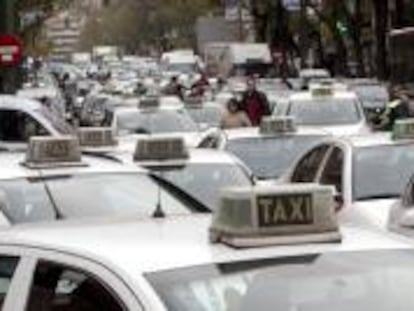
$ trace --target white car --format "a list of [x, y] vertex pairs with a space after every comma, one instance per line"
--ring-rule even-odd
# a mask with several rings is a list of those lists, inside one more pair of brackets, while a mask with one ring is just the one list
[[[31, 222], [49, 222], [60, 220], [94, 218], [109, 218], [117, 216], [134, 217], [155, 217], [160, 213], [164, 216], [210, 211], [195, 198], [162, 177], [151, 173], [135, 165], [129, 165], [122, 163], [117, 159], [103, 154], [94, 154], [90, 151], [81, 156], [79, 149], [67, 147], [68, 151], [55, 158], [47, 157], [47, 152], [52, 152], [59, 144], [64, 146], [75, 139], [66, 136], [58, 139], [46, 139], [42, 137], [33, 138], [26, 153], [18, 152], [8, 152], [0, 153], [0, 160], [2, 167], [0, 174], [0, 220], [7, 225], [12, 225]], [[40, 141], [47, 144], [38, 146]], [[36, 152], [40, 154], [37, 159]]]
[[133, 138], [149, 136], [168, 135], [183, 137], [188, 145], [194, 147], [198, 145], [201, 139], [202, 135], [197, 125], [190, 116], [186, 110], [184, 105], [177, 97], [162, 97], [156, 106], [142, 108], [140, 104], [134, 107], [117, 107], [114, 112], [112, 127], [116, 133], [127, 140], [132, 137]]
[[0, 146], [7, 149], [22, 148], [26, 147], [28, 139], [32, 136], [57, 136], [72, 134], [72, 128], [66, 123], [64, 119], [59, 117], [54, 114], [46, 107], [36, 101], [19, 97], [6, 95], [0, 95]]
[[319, 94], [319, 89], [315, 87], [313, 90], [306, 92], [300, 92], [291, 95], [284, 108], [277, 108], [277, 114], [295, 117], [297, 124], [301, 126], [313, 126], [322, 128], [337, 136], [366, 134], [371, 132], [368, 124], [360, 101], [355, 93], [347, 91], [340, 91], [325, 87], [321, 89], [323, 93]]
[[389, 211], [392, 205], [398, 200], [403, 189], [414, 172], [414, 142], [410, 140], [404, 140], [392, 139], [390, 133], [379, 133], [370, 135], [327, 140], [307, 151], [282, 180], [289, 182], [313, 182], [332, 185], [336, 186], [338, 208], [342, 220], [372, 225], [382, 229], [387, 227]]
[[[411, 310], [414, 305], [412, 294], [414, 266], [412, 242], [403, 237], [348, 225], [336, 228], [331, 205], [313, 211], [323, 212], [328, 218], [303, 226], [284, 224], [285, 234], [275, 233], [276, 226], [264, 228], [262, 237], [257, 235], [258, 229], [251, 224], [245, 227], [249, 231], [243, 238], [239, 232], [233, 236], [248, 244], [257, 243], [255, 247], [236, 248], [224, 242], [210, 243], [212, 229], [217, 229], [217, 221], [212, 222], [209, 216], [190, 216], [174, 217], [158, 220], [115, 219], [105, 222], [77, 222], [47, 226], [17, 226], [0, 234], [1, 299], [0, 304], [4, 311], [43, 310], [90, 310], [111, 311], [134, 310], [275, 310], [380, 310]], [[242, 221], [252, 220], [251, 215], [240, 215], [235, 211], [235, 216]], [[229, 219], [223, 220], [229, 225], [230, 232], [236, 229]], [[284, 245], [276, 245], [276, 241], [284, 241]], [[237, 204], [236, 199], [227, 202]], [[271, 195], [275, 200], [281, 197]], [[249, 203], [245, 209], [253, 207]]]

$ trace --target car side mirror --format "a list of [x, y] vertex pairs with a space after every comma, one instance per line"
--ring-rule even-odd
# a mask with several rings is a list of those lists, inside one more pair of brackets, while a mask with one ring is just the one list
[[337, 212], [341, 211], [344, 206], [344, 201], [342, 193], [338, 192], [337, 191], [334, 195], [335, 209], [336, 213]]

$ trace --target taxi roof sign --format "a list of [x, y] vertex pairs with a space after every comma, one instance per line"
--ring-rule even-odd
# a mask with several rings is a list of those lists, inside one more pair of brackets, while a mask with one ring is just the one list
[[106, 147], [112, 147], [117, 145], [117, 142], [115, 138], [113, 130], [111, 128], [89, 127], [78, 128], [78, 134], [79, 142], [81, 147], [91, 147], [95, 148]]
[[31, 137], [26, 154], [26, 159], [24, 165], [30, 168], [46, 168], [66, 166], [83, 166], [81, 159], [81, 152], [79, 142], [76, 137], [69, 136], [59, 137], [60, 138], [50, 137]]
[[140, 162], [154, 162], [174, 160], [185, 160], [189, 158], [189, 154], [183, 138], [179, 137], [151, 137], [147, 138], [140, 138], [137, 143], [136, 148], [134, 155], [134, 162]]
[[312, 87], [311, 88], [310, 90], [312, 97], [330, 97], [334, 95], [334, 90], [333, 86], [329, 85], [316, 85]]
[[393, 131], [392, 133], [393, 139], [397, 140], [414, 139], [414, 118], [412, 118], [408, 119], [396, 120], [396, 121], [393, 127]]
[[338, 242], [341, 240], [336, 217], [333, 187], [314, 184], [293, 184], [289, 185], [278, 185], [270, 187], [258, 186], [251, 188], [230, 188], [222, 192], [220, 208], [215, 212], [210, 230], [210, 238], [213, 243], [220, 242], [237, 248], [273, 245], [299, 244], [306, 243]]
[[158, 109], [160, 106], [160, 101], [159, 97], [144, 97], [139, 100], [138, 107], [140, 109], [148, 110], [149, 109]]
[[268, 135], [288, 133], [292, 133], [296, 131], [297, 130], [295, 122], [295, 118], [292, 116], [284, 116], [280, 117], [272, 116], [270, 117], [264, 117], [260, 125], [260, 133], [264, 135]]

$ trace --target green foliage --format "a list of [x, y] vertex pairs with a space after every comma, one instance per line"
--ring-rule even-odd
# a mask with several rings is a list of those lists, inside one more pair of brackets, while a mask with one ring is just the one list
[[139, 50], [145, 50], [150, 47], [160, 49], [166, 49], [173, 46], [180, 47], [191, 47], [195, 41], [194, 26], [198, 16], [205, 14], [215, 8], [220, 2], [220, 0], [123, 0], [121, 3], [104, 9], [89, 19], [82, 35], [81, 47], [85, 49], [90, 49], [93, 45], [104, 44], [118, 45], [125, 48], [127, 52], [133, 52]]

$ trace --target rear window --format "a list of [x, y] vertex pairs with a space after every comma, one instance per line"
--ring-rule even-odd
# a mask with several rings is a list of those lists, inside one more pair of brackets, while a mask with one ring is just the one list
[[226, 146], [226, 150], [232, 153], [242, 160], [253, 172], [255, 176], [261, 179], [277, 178], [281, 176], [294, 162], [304, 151], [321, 142], [324, 136], [311, 135], [307, 136], [297, 136], [287, 135], [276, 138], [248, 138], [229, 140]]
[[358, 101], [353, 99], [318, 99], [313, 101], [305, 100], [296, 100], [291, 102], [288, 111], [288, 115], [291, 115], [295, 117], [297, 124], [301, 125], [316, 126], [326, 126], [347, 125], [351, 125], [359, 122], [362, 117], [358, 107]]
[[369, 310], [384, 311], [396, 310], [411, 311], [414, 307], [414, 297], [411, 292], [414, 285], [414, 252], [410, 250], [388, 250], [382, 251], [347, 252], [261, 260], [197, 266], [147, 274], [146, 277], [164, 303], [168, 311], [180, 311], [240, 310], [247, 311], [267, 310], [290, 311], [294, 310], [307, 311], [365, 311]]

